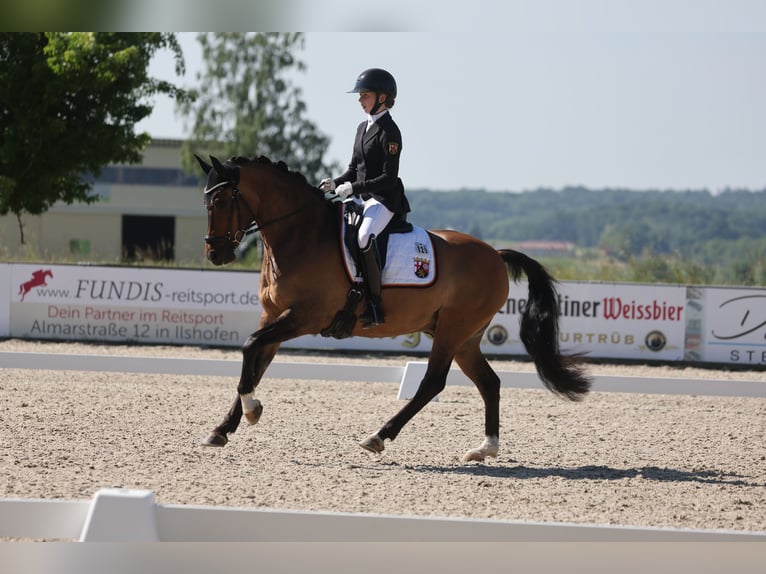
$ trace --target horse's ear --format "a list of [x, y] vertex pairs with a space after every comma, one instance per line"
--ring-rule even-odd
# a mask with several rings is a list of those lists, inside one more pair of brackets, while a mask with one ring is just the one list
[[209, 173], [212, 168], [212, 166], [208, 164], [198, 156], [195, 153], [194, 156], [195, 158], [206, 175]]
[[219, 160], [215, 157], [211, 155], [210, 157], [213, 167], [218, 174], [221, 175], [225, 174], [226, 170]]

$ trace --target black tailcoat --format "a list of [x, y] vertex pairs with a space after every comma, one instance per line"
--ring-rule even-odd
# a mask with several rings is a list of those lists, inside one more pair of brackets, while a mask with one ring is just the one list
[[334, 180], [337, 185], [346, 182], [352, 182], [353, 195], [358, 196], [365, 200], [374, 197], [395, 214], [402, 215], [410, 211], [410, 207], [405, 195], [403, 184], [398, 175], [402, 141], [400, 130], [389, 113], [385, 113], [367, 129], [367, 121], [362, 122], [357, 129], [351, 161], [346, 172]]

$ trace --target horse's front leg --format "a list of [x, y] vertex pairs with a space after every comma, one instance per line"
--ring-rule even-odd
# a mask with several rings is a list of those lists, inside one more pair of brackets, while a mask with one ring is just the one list
[[254, 397], [254, 390], [278, 350], [279, 344], [258, 347], [255, 343], [258, 332], [250, 337], [243, 347], [243, 360], [237, 396], [221, 424], [214, 429], [202, 444], [206, 446], [225, 446], [228, 441], [228, 435], [236, 431], [240, 423], [243, 413], [248, 423], [252, 425], [257, 423], [262, 413], [263, 409], [261, 402]]
[[240, 422], [242, 415], [242, 405], [238, 394], [232, 405], [223, 422], [212, 431], [202, 442], [202, 446], [209, 446], [222, 447], [226, 445], [228, 441], [228, 434], [235, 432]]
[[255, 398], [254, 391], [274, 357], [282, 341], [292, 338], [294, 330], [291, 311], [287, 310], [280, 315], [276, 320], [268, 323], [250, 336], [242, 347], [243, 357], [240, 379], [238, 385], [238, 395], [221, 424], [215, 428], [203, 442], [204, 446], [224, 446], [228, 441], [228, 435], [235, 432], [244, 413], [246, 419], [251, 425], [257, 423], [263, 411], [263, 407], [259, 400]]
[[256, 424], [260, 418], [263, 410], [262, 404], [254, 395], [254, 391], [262, 378], [267, 368], [271, 363], [279, 347], [279, 343], [265, 345], [255, 334], [250, 337], [243, 347], [243, 358], [242, 367], [238, 389], [238, 398], [240, 405], [239, 411], [240, 415], [244, 414], [245, 418], [250, 425]]

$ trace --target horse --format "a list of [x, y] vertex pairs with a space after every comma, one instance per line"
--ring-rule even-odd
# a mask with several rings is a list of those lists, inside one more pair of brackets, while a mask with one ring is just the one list
[[426, 371], [414, 396], [382, 427], [359, 444], [364, 450], [378, 454], [384, 452], [386, 440], [393, 441], [405, 425], [444, 389], [453, 359], [478, 389], [485, 406], [483, 443], [465, 453], [463, 461], [481, 461], [498, 455], [500, 379], [483, 354], [479, 344], [491, 320], [508, 299], [509, 275], [517, 282], [524, 273], [528, 281], [529, 298], [520, 318], [520, 338], [546, 388], [560, 396], [577, 402], [587, 394], [591, 384], [582, 355], [561, 353], [558, 342], [558, 299], [555, 280], [539, 262], [516, 250], [496, 249], [476, 238], [454, 230], [427, 230], [438, 266], [436, 281], [425, 287], [385, 286], [382, 290], [382, 302], [387, 314], [384, 324], [365, 329], [355, 321], [365, 302], [345, 268], [341, 244], [342, 208], [331, 202], [299, 172], [289, 170], [284, 162], [274, 162], [266, 157], [233, 157], [223, 163], [212, 155], [209, 163], [194, 155], [208, 178], [203, 197], [208, 219], [205, 239], [205, 256], [215, 267], [234, 261], [236, 246], [250, 233], [259, 231], [263, 246], [259, 294], [262, 311], [258, 327], [242, 344], [242, 363], [236, 398], [224, 419], [202, 443], [207, 446], [226, 446], [229, 434], [236, 431], [243, 415], [250, 425], [257, 423], [264, 409], [254, 392], [282, 343], [300, 336], [335, 333], [339, 322], [346, 327], [344, 336], [387, 337], [422, 332], [433, 338]]

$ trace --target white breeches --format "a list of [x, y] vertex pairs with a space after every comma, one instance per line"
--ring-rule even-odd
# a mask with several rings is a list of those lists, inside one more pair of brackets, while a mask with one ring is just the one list
[[394, 215], [391, 211], [382, 204], [373, 198], [363, 201], [361, 198], [355, 197], [348, 201], [353, 201], [363, 207], [363, 219], [359, 230], [358, 241], [361, 250], [366, 248], [372, 235], [378, 236], [390, 222]]

